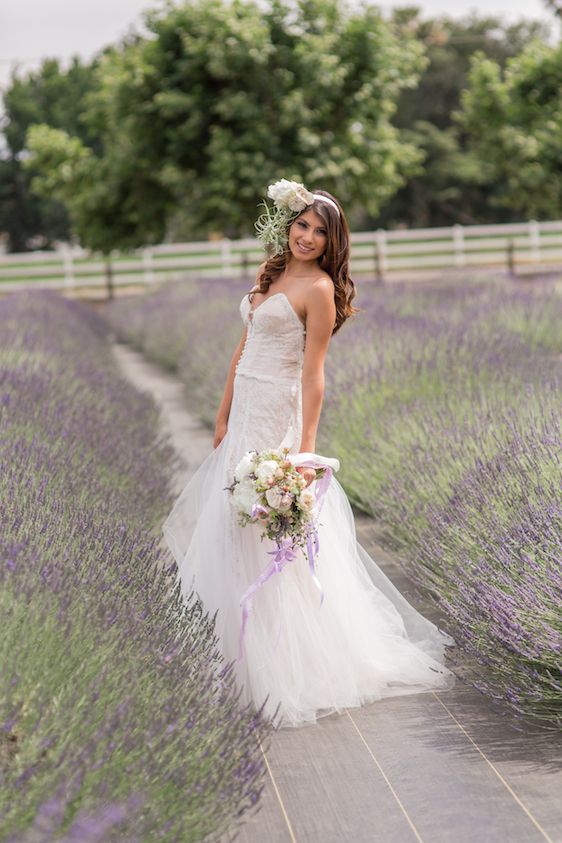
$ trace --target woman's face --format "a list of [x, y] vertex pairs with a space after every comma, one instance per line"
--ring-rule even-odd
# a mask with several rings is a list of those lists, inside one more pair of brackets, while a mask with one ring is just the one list
[[321, 258], [327, 246], [327, 230], [325, 222], [314, 210], [308, 209], [299, 216], [292, 224], [289, 230], [289, 247], [293, 256], [300, 261], [315, 261]]

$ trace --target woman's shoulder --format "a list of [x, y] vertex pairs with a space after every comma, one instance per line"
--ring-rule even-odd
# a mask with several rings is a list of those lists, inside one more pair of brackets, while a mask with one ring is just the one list
[[320, 272], [309, 287], [309, 291], [314, 296], [322, 296], [332, 298], [334, 297], [335, 286], [332, 277], [326, 272]]
[[314, 282], [320, 285], [324, 286], [328, 289], [334, 289], [334, 282], [331, 276], [325, 271], [321, 271]]
[[331, 277], [328, 273], [324, 272], [314, 278], [307, 289], [305, 299], [305, 311], [308, 320], [309, 314], [316, 313], [321, 314], [325, 317], [327, 322], [335, 319], [336, 312], [335, 293], [335, 287]]

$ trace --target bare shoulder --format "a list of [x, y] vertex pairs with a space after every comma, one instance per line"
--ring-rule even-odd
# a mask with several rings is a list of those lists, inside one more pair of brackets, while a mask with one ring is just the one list
[[327, 273], [323, 273], [314, 280], [307, 288], [305, 302], [307, 334], [307, 342], [312, 341], [312, 345], [326, 346], [332, 333], [336, 321], [337, 313], [334, 294], [334, 285], [332, 279]]
[[312, 289], [317, 289], [321, 290], [324, 295], [329, 294], [333, 299], [334, 295], [334, 283], [330, 275], [326, 273], [321, 273], [315, 280], [312, 285]]
[[335, 312], [334, 285], [332, 278], [326, 273], [321, 273], [309, 286], [306, 293], [306, 301], [305, 301], [307, 312], [319, 309], [326, 313]]

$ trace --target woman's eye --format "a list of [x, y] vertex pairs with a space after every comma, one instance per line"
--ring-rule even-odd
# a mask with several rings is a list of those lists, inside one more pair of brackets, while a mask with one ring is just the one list
[[[307, 226], [306, 222], [300, 221], [299, 220], [298, 225], [301, 227], [306, 228]], [[318, 232], [319, 233], [322, 235], [326, 235], [327, 233], [326, 229], [319, 229]]]

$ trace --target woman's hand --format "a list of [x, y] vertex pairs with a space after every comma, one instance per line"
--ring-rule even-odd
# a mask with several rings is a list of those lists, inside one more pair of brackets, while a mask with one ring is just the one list
[[213, 442], [213, 448], [216, 449], [226, 434], [227, 430], [227, 421], [221, 419], [216, 421]]
[[296, 471], [304, 476], [307, 482], [305, 488], [307, 488], [314, 480], [316, 476], [316, 470], [310, 467], [300, 466], [296, 467]]

